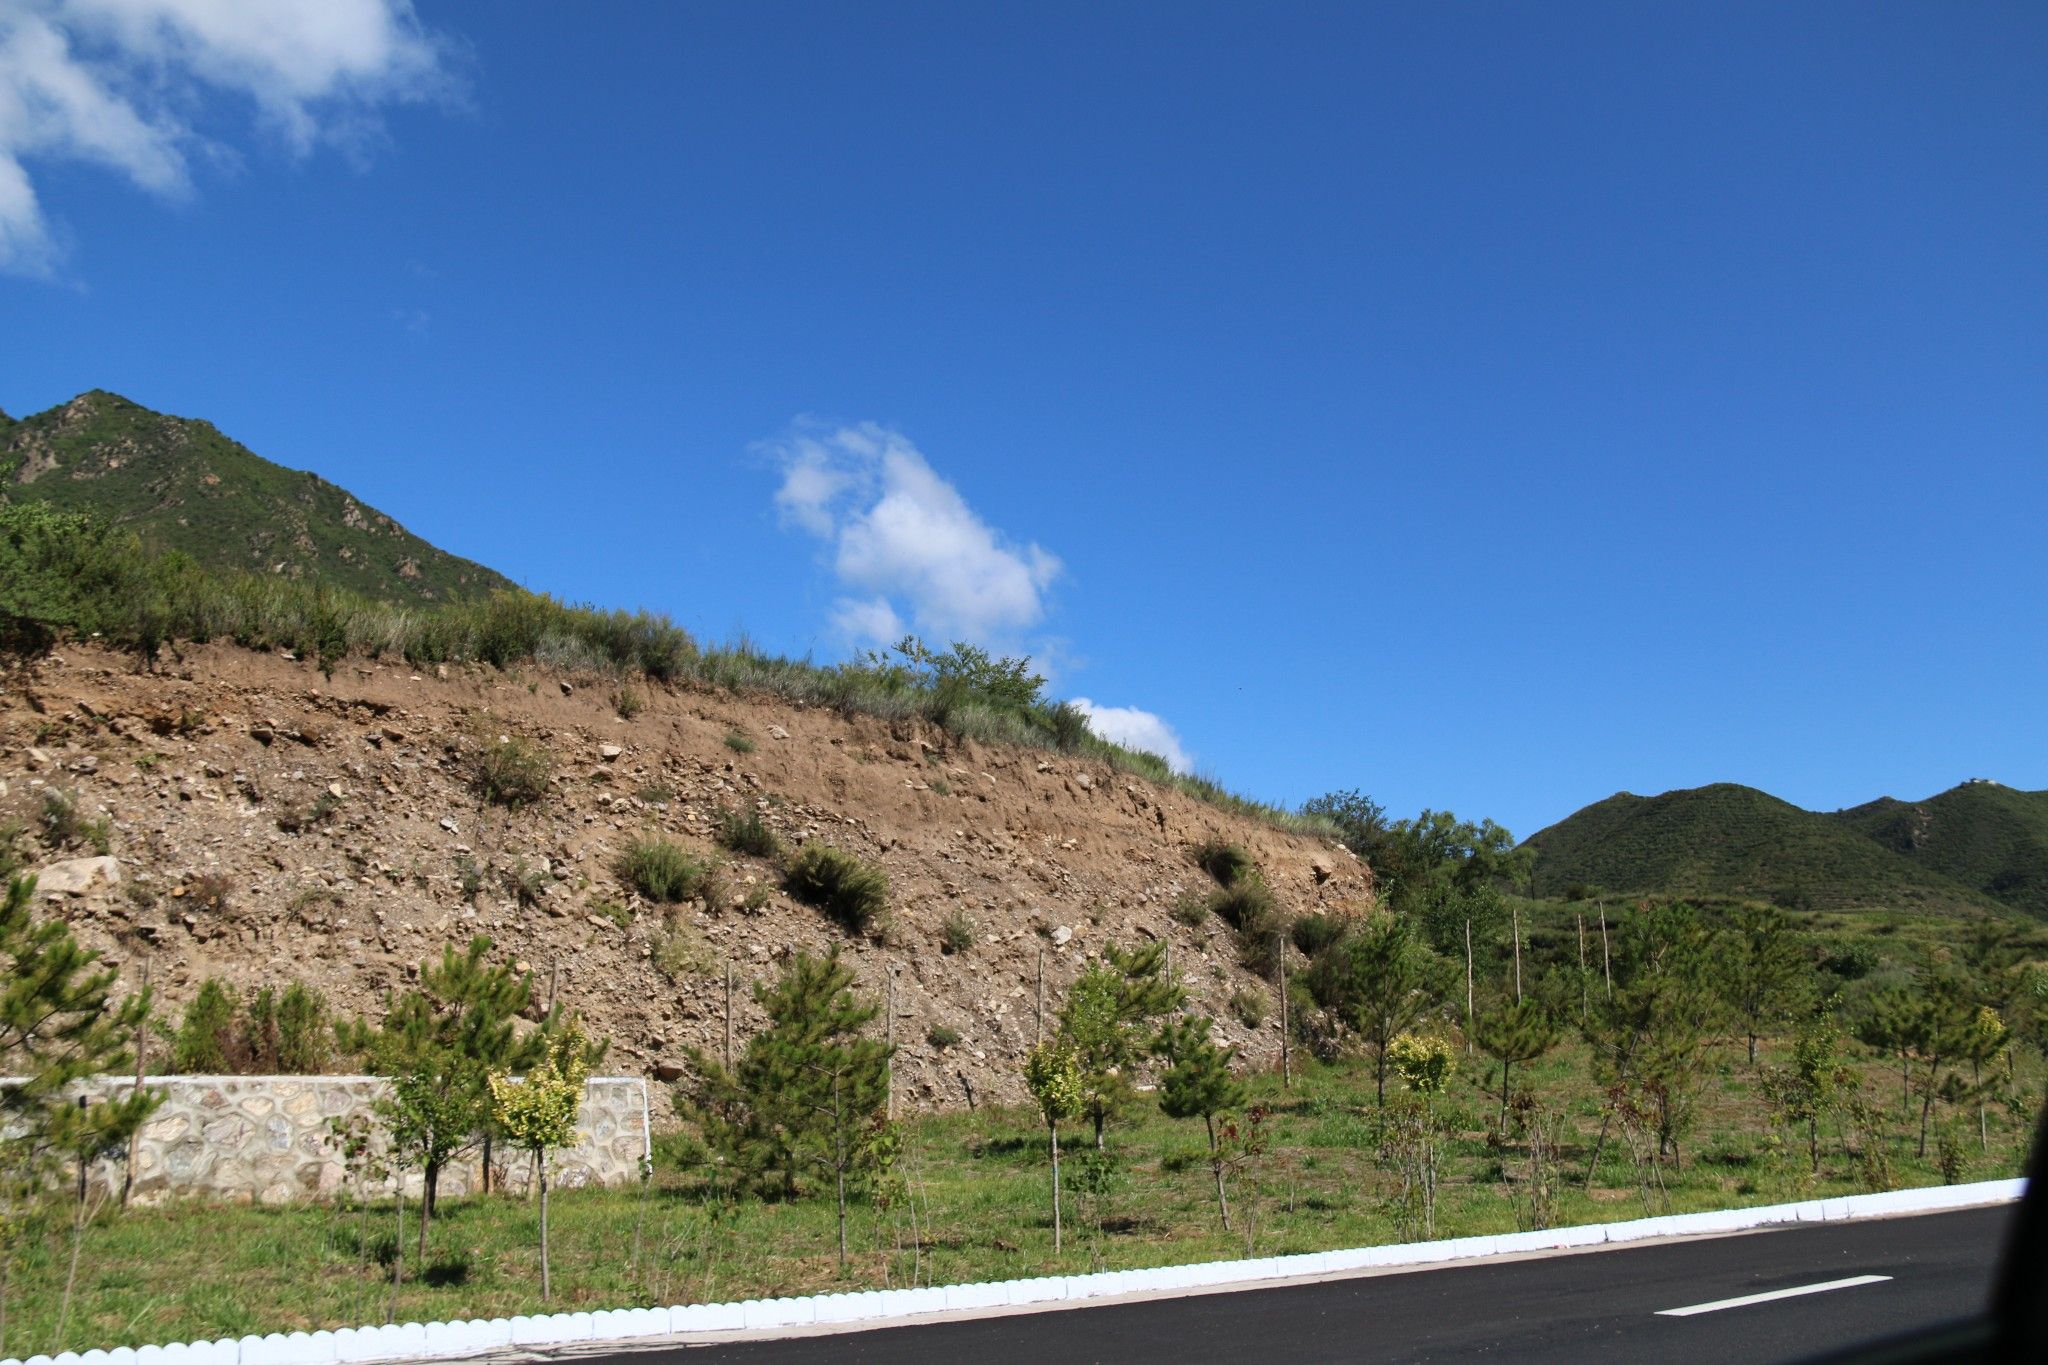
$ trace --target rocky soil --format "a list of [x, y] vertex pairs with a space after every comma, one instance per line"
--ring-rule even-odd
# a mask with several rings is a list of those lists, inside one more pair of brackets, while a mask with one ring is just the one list
[[[1190, 857], [1195, 844], [1220, 835], [1251, 851], [1286, 912], [1362, 913], [1373, 904], [1371, 872], [1341, 847], [1280, 832], [1095, 762], [956, 741], [933, 729], [700, 690], [636, 687], [645, 707], [622, 719], [609, 679], [355, 662], [329, 677], [292, 658], [212, 644], [142, 674], [130, 658], [77, 645], [0, 677], [0, 823], [24, 827], [16, 845], [45, 876], [39, 893], [132, 982], [144, 965], [172, 1015], [211, 973], [248, 988], [304, 978], [344, 1010], [370, 1013], [430, 955], [481, 932], [614, 1042], [607, 1071], [677, 1078], [689, 1044], [717, 1052], [723, 1036], [726, 964], [733, 966], [735, 1037], [760, 1024], [747, 989], [791, 952], [840, 946], [868, 990], [892, 997], [900, 1095], [910, 1107], [960, 1105], [965, 1097], [1020, 1100], [1017, 1061], [1034, 1040], [1041, 962], [1048, 1017], [1065, 987], [1103, 943], [1170, 939], [1174, 974], [1251, 1067], [1272, 1063], [1280, 1040], [1276, 1011], [1251, 1029], [1230, 1008], [1234, 992], [1272, 992], [1238, 964], [1234, 934], [1216, 919], [1192, 928], [1168, 915], [1177, 897], [1212, 886]], [[784, 894], [770, 864], [730, 855], [712, 899], [669, 908], [644, 903], [616, 874], [618, 855], [639, 834], [657, 831], [708, 854], [718, 806], [757, 809], [788, 845], [817, 838], [881, 865], [891, 881], [892, 922], [878, 938], [856, 937]], [[545, 800], [515, 812], [482, 803], [468, 776], [477, 749], [514, 736], [544, 747], [556, 762]], [[48, 788], [73, 798], [79, 820], [107, 819], [107, 856], [96, 863], [87, 837], [56, 848], [41, 824]], [[949, 952], [945, 926], [964, 918], [973, 942]], [[959, 1035], [948, 1047], [931, 1042], [934, 1026]]]

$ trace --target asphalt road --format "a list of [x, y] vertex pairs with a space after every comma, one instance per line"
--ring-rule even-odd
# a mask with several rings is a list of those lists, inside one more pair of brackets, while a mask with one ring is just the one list
[[[2011, 1208], [1999, 1207], [1924, 1216], [1794, 1228], [1269, 1288], [974, 1318], [833, 1334], [580, 1356], [630, 1365], [820, 1365], [824, 1362], [904, 1362], [919, 1365], [1007, 1365], [1011, 1362], [1122, 1362], [1190, 1365], [1194, 1362], [1442, 1361], [1481, 1358], [1536, 1362], [1652, 1361], [1657, 1365], [1771, 1365], [1972, 1314], [1983, 1308]], [[1665, 1310], [1863, 1276], [1889, 1279], [1674, 1317]]]

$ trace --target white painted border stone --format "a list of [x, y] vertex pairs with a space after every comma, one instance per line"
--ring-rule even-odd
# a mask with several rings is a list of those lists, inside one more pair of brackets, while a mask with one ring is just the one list
[[769, 1332], [802, 1325], [900, 1321], [934, 1314], [1267, 1282], [1670, 1237], [1726, 1233], [1783, 1224], [1845, 1221], [2006, 1203], [2023, 1197], [2028, 1182], [2021, 1178], [1510, 1234], [1273, 1257], [1033, 1279], [660, 1308], [635, 1308], [483, 1320], [372, 1326], [59, 1354], [1, 1361], [0, 1365], [353, 1365], [390, 1360], [471, 1357], [513, 1346], [546, 1346], [744, 1331]]

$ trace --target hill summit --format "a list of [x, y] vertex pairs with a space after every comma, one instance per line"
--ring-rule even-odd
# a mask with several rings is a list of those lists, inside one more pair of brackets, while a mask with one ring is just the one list
[[1622, 792], [1585, 808], [1528, 838], [1536, 895], [1560, 895], [1581, 887], [1633, 894], [1761, 898], [1793, 906], [2012, 909], [2048, 916], [2048, 792], [2022, 792], [1988, 781], [1970, 781], [1922, 802], [1901, 802], [1890, 797], [1832, 814], [1808, 811], [1755, 788], [1725, 782], [1648, 797]]
[[86, 513], [135, 532], [152, 552], [180, 551], [210, 569], [241, 570], [323, 582], [376, 599], [397, 602], [447, 601], [481, 596], [515, 586], [501, 574], [435, 547], [385, 514], [314, 474], [280, 466], [223, 435], [210, 423], [162, 414], [103, 390], [92, 390], [47, 411], [15, 421], [0, 413], [0, 499], [43, 502], [61, 510]]

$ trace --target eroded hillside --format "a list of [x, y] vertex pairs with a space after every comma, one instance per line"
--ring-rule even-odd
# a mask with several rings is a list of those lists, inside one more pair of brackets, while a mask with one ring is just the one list
[[[1229, 1004], [1236, 991], [1272, 993], [1239, 965], [1235, 934], [1217, 919], [1191, 927], [1168, 914], [1177, 897], [1212, 886], [1189, 856], [1199, 841], [1222, 836], [1253, 854], [1285, 912], [1361, 913], [1372, 904], [1371, 873], [1341, 847], [1280, 831], [1090, 760], [961, 742], [935, 729], [702, 690], [636, 686], [644, 705], [629, 721], [604, 677], [350, 662], [327, 679], [306, 662], [219, 645], [193, 648], [155, 674], [137, 673], [132, 657], [74, 645], [7, 675], [0, 703], [0, 822], [19, 822], [32, 866], [91, 856], [91, 847], [49, 848], [38, 827], [50, 787], [72, 796], [81, 821], [103, 818], [118, 877], [44, 895], [131, 980], [145, 960], [170, 1012], [213, 973], [247, 987], [304, 977], [346, 1010], [366, 1012], [440, 946], [483, 932], [614, 1041], [610, 1070], [676, 1077], [691, 1044], [717, 1052], [723, 1031], [724, 963], [736, 967], [735, 1030], [741, 1038], [760, 1021], [744, 987], [793, 951], [843, 946], [862, 982], [879, 997], [893, 976], [900, 1093], [914, 1107], [961, 1104], [963, 1072], [979, 1098], [1020, 1099], [1016, 1061], [1032, 1043], [1040, 954], [1049, 1006], [1104, 941], [1171, 940], [1174, 973], [1251, 1066], [1269, 1064], [1279, 1044], [1277, 1011], [1249, 1028]], [[666, 914], [621, 883], [616, 860], [634, 837], [658, 832], [708, 854], [716, 808], [755, 809], [787, 844], [818, 838], [880, 865], [891, 879], [892, 924], [879, 940], [856, 937], [784, 894], [769, 862], [730, 855], [717, 891]], [[509, 736], [543, 747], [555, 762], [543, 800], [517, 811], [483, 803], [468, 775], [475, 751]], [[949, 952], [946, 928], [964, 918], [974, 941]]]

